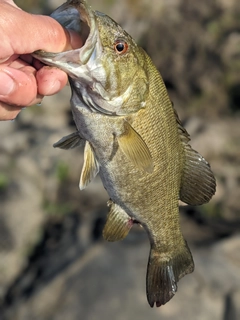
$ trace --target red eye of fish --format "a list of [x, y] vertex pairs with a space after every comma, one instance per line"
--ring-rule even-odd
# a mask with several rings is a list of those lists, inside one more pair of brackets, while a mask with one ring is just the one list
[[114, 46], [115, 50], [118, 54], [122, 54], [126, 53], [128, 49], [128, 45], [125, 41], [121, 40], [122, 41], [117, 41]]

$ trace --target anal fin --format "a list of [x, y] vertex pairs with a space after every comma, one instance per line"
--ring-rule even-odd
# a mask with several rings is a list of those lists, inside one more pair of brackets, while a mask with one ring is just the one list
[[128, 234], [133, 224], [133, 221], [127, 213], [118, 205], [111, 201], [110, 202], [109, 200], [108, 205], [110, 208], [105, 226], [103, 230], [103, 236], [105, 240], [110, 241], [116, 241], [124, 239]]
[[91, 181], [97, 175], [99, 171], [99, 165], [97, 160], [95, 157], [94, 153], [90, 144], [87, 140], [85, 145], [84, 152], [84, 162], [83, 167], [80, 178], [79, 186], [80, 190], [83, 190]]
[[64, 149], [66, 150], [75, 148], [81, 146], [83, 146], [85, 140], [81, 138], [78, 132], [74, 132], [74, 133], [67, 135], [62, 138], [57, 142], [53, 144], [53, 147], [56, 148]]

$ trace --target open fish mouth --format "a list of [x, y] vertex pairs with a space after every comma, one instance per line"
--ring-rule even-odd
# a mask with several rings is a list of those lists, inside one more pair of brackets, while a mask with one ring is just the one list
[[[70, 3], [65, 3], [54, 11], [50, 16], [60, 23], [61, 25], [67, 29], [71, 29], [77, 32], [81, 37], [84, 43], [85, 43], [89, 35], [90, 31], [91, 20], [89, 19], [90, 15], [89, 11], [89, 7], [83, 4], [83, 2], [79, 2], [80, 4], [78, 7], [78, 9]], [[71, 3], [75, 3], [77, 1], [73, 2]]]
[[65, 3], [54, 11], [50, 16], [61, 24], [64, 28], [76, 31], [80, 36], [84, 45], [80, 48], [76, 49], [58, 53], [49, 53], [41, 50], [35, 51], [32, 55], [37, 59], [48, 65], [55, 66], [61, 69], [67, 73], [74, 78], [76, 76], [75, 72], [78, 67], [87, 63], [92, 55], [94, 51], [97, 42], [98, 36], [98, 31], [96, 27], [94, 12], [93, 12], [88, 4], [83, 0], [72, 0]]

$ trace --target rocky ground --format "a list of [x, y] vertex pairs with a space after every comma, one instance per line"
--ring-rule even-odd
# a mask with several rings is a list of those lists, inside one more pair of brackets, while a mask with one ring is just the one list
[[[0, 320], [23, 320], [132, 319], [193, 320], [236, 320], [240, 318], [240, 207], [239, 203], [240, 185], [240, 59], [240, 25], [239, 21], [240, 7], [237, 1], [204, 1], [198, 2], [178, 0], [149, 2], [144, 0], [93, 1], [92, 6], [111, 15], [125, 27], [151, 55], [163, 75], [175, 106], [192, 138], [192, 145], [210, 162], [217, 179], [217, 193], [208, 205], [194, 208], [187, 206], [181, 207], [181, 225], [194, 257], [196, 271], [180, 280], [177, 295], [164, 307], [151, 309], [147, 303], [145, 293], [145, 276], [149, 247], [148, 239], [142, 230], [136, 226], [124, 241], [117, 243], [108, 243], [102, 240], [101, 231], [106, 217], [108, 197], [98, 177], [86, 190], [79, 192], [78, 185], [83, 159], [82, 149], [65, 151], [52, 148], [52, 144], [65, 135], [74, 131], [69, 105], [69, 86], [56, 96], [44, 99], [42, 105], [23, 110], [15, 122], [0, 122], [0, 204]], [[45, 2], [45, 10], [51, 11], [60, 1]], [[38, 6], [33, 11], [39, 12]]]

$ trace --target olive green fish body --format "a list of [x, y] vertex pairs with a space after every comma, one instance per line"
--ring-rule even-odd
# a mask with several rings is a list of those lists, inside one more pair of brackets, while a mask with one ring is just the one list
[[84, 163], [80, 179], [80, 189], [84, 189], [99, 172], [103, 183], [110, 196], [108, 217], [103, 232], [104, 238], [110, 241], [120, 240], [126, 237], [134, 222], [141, 224], [148, 234], [151, 246], [147, 274], [147, 296], [150, 306], [164, 304], [171, 299], [176, 292], [178, 279], [193, 271], [194, 266], [191, 254], [180, 230], [178, 199], [192, 205], [198, 205], [209, 201], [215, 191], [215, 180], [209, 165], [205, 159], [190, 147], [188, 134], [183, 127], [173, 107], [162, 79], [149, 57], [119, 25], [106, 15], [92, 10], [85, 1], [71, 0], [56, 10], [52, 16], [65, 26], [76, 30], [86, 40], [83, 47], [69, 52], [57, 53], [36, 52], [34, 56], [47, 64], [57, 66], [68, 73], [72, 92], [71, 105], [77, 131], [62, 139], [53, 146], [68, 149], [84, 144]]
[[[170, 216], [175, 216], [176, 224], [173, 229], [179, 228], [178, 215], [178, 204], [181, 175], [184, 159], [184, 149], [178, 134], [177, 124], [173, 109], [163, 82], [158, 72], [152, 64], [148, 56], [146, 54], [146, 68], [149, 63], [149, 93], [146, 102], [146, 107], [135, 113], [126, 117], [118, 117], [103, 115], [96, 113], [91, 114], [83, 108], [75, 105], [75, 99], [72, 107], [75, 120], [81, 136], [90, 142], [95, 155], [100, 167], [99, 172], [104, 185], [113, 201], [117, 203], [123, 207], [129, 215], [138, 221], [148, 229], [149, 234], [155, 230], [164, 229], [164, 220], [169, 221]], [[154, 168], [153, 172], [147, 173], [135, 167], [133, 163], [128, 159], [118, 146], [116, 136], [125, 133], [125, 122], [130, 124], [142, 138], [148, 147], [151, 154]], [[158, 235], [153, 241], [157, 243]], [[173, 238], [177, 236], [172, 232]], [[162, 238], [160, 242], [165, 242]]]

